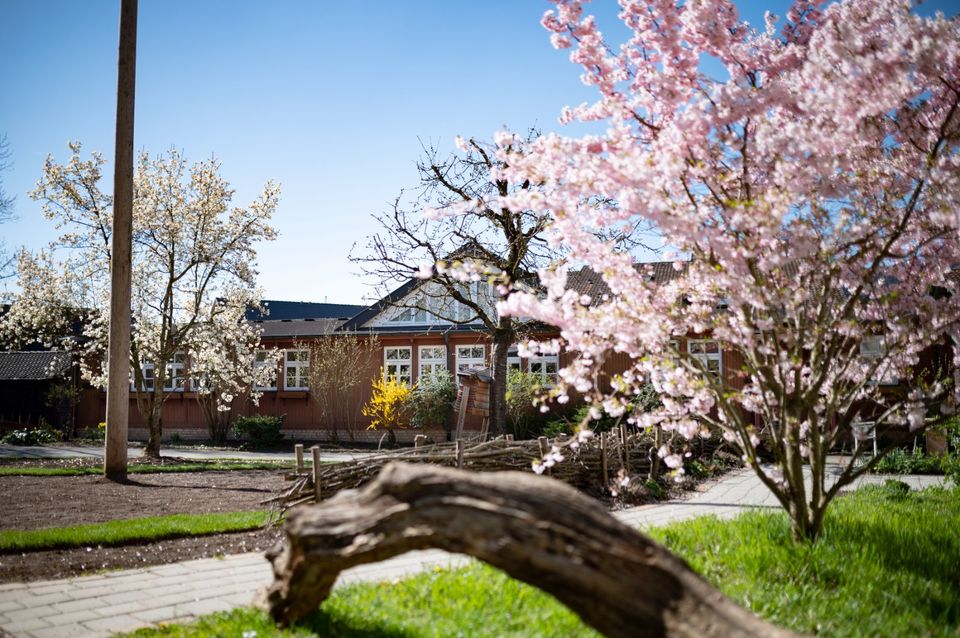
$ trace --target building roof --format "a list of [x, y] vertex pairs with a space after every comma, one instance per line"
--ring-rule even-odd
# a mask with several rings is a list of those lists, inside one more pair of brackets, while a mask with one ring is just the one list
[[342, 322], [342, 319], [322, 318], [318, 319], [293, 319], [267, 320], [260, 322], [263, 338], [299, 338], [324, 336], [333, 333]]
[[352, 316], [340, 326], [339, 330], [344, 331], [353, 331], [361, 329], [365, 323], [369, 321], [397, 301], [401, 299], [423, 282], [415, 278], [411, 278], [405, 282], [378, 301], [371, 305], [363, 308], [363, 310]]
[[15, 380], [43, 380], [61, 377], [67, 373], [71, 364], [71, 357], [69, 353], [60, 351], [15, 351], [11, 352], [0, 352], [0, 380], [6, 381]]
[[247, 319], [253, 321], [272, 321], [322, 319], [334, 319], [345, 320], [368, 308], [364, 305], [324, 303], [272, 300], [262, 300], [262, 304], [267, 311], [266, 315], [252, 309], [247, 314]]
[[[599, 273], [585, 266], [579, 270], [569, 272], [567, 278], [567, 288], [581, 294], [590, 296], [594, 303], [598, 302], [604, 294], [610, 294], [609, 288]], [[651, 281], [660, 284], [669, 282], [682, 274], [682, 270], [677, 270], [673, 261], [663, 261], [659, 262], [640, 262], [633, 265], [640, 273], [649, 270]]]

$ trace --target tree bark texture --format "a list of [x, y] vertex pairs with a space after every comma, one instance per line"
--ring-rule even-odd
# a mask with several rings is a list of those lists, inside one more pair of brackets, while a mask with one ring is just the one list
[[432, 466], [395, 463], [386, 466], [377, 479], [360, 490], [345, 491], [322, 504], [301, 507], [290, 512], [286, 526], [287, 541], [269, 551], [276, 580], [258, 595], [258, 603], [285, 624], [303, 618], [328, 597], [339, 573], [353, 566], [381, 561], [408, 551], [433, 548], [471, 555], [555, 596], [601, 633], [613, 637], [678, 637], [795, 636], [790, 632], [774, 627], [732, 602], [670, 552], [609, 514], [600, 503], [559, 482], [519, 471], [479, 474]]
[[[514, 331], [502, 328], [493, 334], [493, 347], [491, 357], [491, 364], [492, 380], [490, 392], [490, 434], [493, 438], [507, 432], [507, 415], [506, 396], [508, 380], [508, 353], [515, 336]], [[505, 320], [501, 319], [499, 323], [503, 324]]]

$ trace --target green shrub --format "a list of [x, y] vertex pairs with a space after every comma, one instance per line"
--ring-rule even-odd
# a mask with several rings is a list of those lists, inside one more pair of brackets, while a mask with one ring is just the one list
[[443, 427], [447, 425], [451, 410], [456, 398], [456, 389], [452, 375], [444, 371], [439, 373], [425, 376], [418, 382], [409, 400], [410, 404], [411, 424], [414, 428], [437, 427]]
[[552, 439], [564, 435], [572, 435], [576, 421], [572, 421], [566, 418], [562, 418], [560, 419], [555, 419], [547, 422], [542, 429], [542, 435]]
[[640, 391], [628, 404], [626, 413], [621, 417], [612, 417], [603, 412], [599, 419], [589, 420], [590, 406], [585, 404], [580, 406], [569, 418], [555, 419], [548, 422], [543, 429], [544, 436], [554, 437], [560, 434], [571, 434], [578, 425], [588, 421], [590, 429], [597, 433], [607, 432], [617, 427], [621, 422], [626, 423], [626, 418], [631, 414], [643, 414], [660, 407], [661, 403], [659, 396], [651, 384], [645, 384]]
[[938, 474], [943, 473], [943, 461], [944, 457], [928, 455], [918, 448], [912, 452], [899, 448], [892, 450], [874, 466], [873, 472], [883, 474]]
[[277, 416], [263, 415], [255, 415], [251, 416], [238, 416], [234, 422], [234, 432], [237, 437], [247, 439], [242, 446], [245, 449], [268, 449], [276, 446], [283, 440], [284, 436], [281, 431], [286, 415]]
[[508, 375], [506, 397], [507, 425], [516, 439], [526, 439], [538, 436], [542, 433], [547, 420], [534, 402], [545, 393], [540, 375], [513, 369]]
[[41, 420], [41, 424], [37, 427], [13, 430], [6, 434], [0, 441], [5, 444], [23, 446], [34, 446], [52, 443], [60, 440], [61, 436], [59, 432], [51, 428], [46, 422]]

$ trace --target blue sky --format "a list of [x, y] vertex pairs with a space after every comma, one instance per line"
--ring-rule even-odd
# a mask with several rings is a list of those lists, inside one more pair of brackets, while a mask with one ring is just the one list
[[[377, 229], [369, 214], [383, 211], [402, 188], [417, 185], [416, 163], [422, 140], [452, 150], [455, 135], [489, 137], [500, 128], [557, 130], [556, 118], [563, 106], [591, 99], [567, 53], [553, 50], [538, 20], [551, 5], [543, 0], [409, 0], [346, 2], [140, 0], [135, 147], [156, 154], [174, 145], [193, 161], [216, 155], [222, 163], [222, 174], [236, 188], [235, 204], [245, 205], [271, 177], [284, 185], [281, 204], [274, 221], [281, 238], [260, 248], [260, 280], [268, 298], [359, 303], [374, 292], [346, 259], [352, 247]], [[0, 177], [7, 191], [15, 195], [18, 220], [0, 227], [7, 244], [38, 249], [56, 235], [26, 194], [38, 180], [46, 154], [66, 158], [66, 140], [76, 140], [112, 159], [119, 1], [0, 0], [0, 79], [0, 133], [7, 133], [15, 166]], [[787, 2], [738, 2], [744, 18], [760, 26], [765, 8], [783, 15]], [[588, 9], [600, 15], [602, 25], [612, 25], [616, 7], [611, 0], [596, 0]], [[936, 8], [956, 13], [952, 0], [926, 4], [922, 13]]]

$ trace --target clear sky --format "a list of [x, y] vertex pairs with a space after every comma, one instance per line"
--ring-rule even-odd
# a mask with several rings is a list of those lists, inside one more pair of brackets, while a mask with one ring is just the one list
[[[352, 247], [377, 229], [369, 215], [384, 210], [403, 188], [416, 186], [421, 140], [452, 150], [455, 135], [489, 138], [499, 128], [557, 130], [556, 118], [563, 106], [593, 99], [565, 52], [553, 50], [538, 20], [551, 5], [544, 0], [379, 0], [366, 1], [140, 0], [136, 101], [135, 147], [156, 154], [174, 145], [193, 161], [216, 155], [222, 163], [222, 174], [236, 188], [235, 204], [246, 205], [270, 177], [282, 183], [283, 195], [274, 223], [280, 239], [260, 248], [260, 282], [270, 299], [360, 303], [374, 291], [347, 259]], [[7, 245], [39, 249], [56, 234], [27, 194], [39, 177], [46, 154], [67, 158], [67, 140], [78, 140], [112, 160], [113, 149], [119, 0], [0, 0], [0, 133], [7, 133], [14, 167], [0, 176], [7, 191], [15, 195], [18, 220], [0, 227]], [[739, 1], [744, 19], [761, 26], [765, 8], [783, 16], [788, 3]], [[611, 0], [597, 0], [587, 9], [600, 15], [600, 25], [614, 29], [616, 6]], [[937, 8], [954, 15], [958, 0], [926, 3], [922, 14]]]

